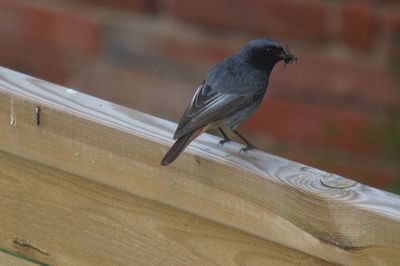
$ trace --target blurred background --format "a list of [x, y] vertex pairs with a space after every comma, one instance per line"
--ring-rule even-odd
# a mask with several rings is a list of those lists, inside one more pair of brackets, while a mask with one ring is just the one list
[[290, 45], [292, 52], [299, 57], [299, 65], [292, 64], [282, 70], [283, 64], [277, 65], [272, 73], [268, 92], [262, 105], [253, 117], [240, 127], [242, 133], [262, 150], [348, 177], [373, 186], [400, 193], [400, 0], [355, 1], [303, 0], [65, 0], [0, 0], [0, 65], [66, 86], [160, 117], [177, 122], [197, 87], [202, 81], [208, 69], [215, 63], [234, 52], [249, 40], [258, 37], [267, 37]]

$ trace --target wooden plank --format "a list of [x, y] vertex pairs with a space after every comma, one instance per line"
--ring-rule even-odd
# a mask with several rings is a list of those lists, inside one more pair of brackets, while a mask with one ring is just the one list
[[[334, 263], [359, 265], [376, 264], [397, 265], [400, 261], [400, 197], [396, 195], [360, 184], [341, 189], [324, 186], [321, 181], [344, 180], [340, 177], [259, 151], [252, 151], [239, 155], [239, 144], [230, 143], [221, 148], [217, 148], [218, 138], [205, 134], [191, 144], [175, 163], [167, 167], [160, 167], [159, 161], [170, 145], [175, 124], [74, 91], [4, 69], [0, 69], [0, 149], [26, 159], [32, 160], [142, 198], [153, 200], [248, 233], [270, 241]], [[40, 126], [35, 121], [35, 106], [41, 107]]]
[[20, 257], [15, 254], [9, 253], [10, 252], [5, 252], [0, 250], [0, 265], [13, 266], [33, 266], [44, 265], [46, 264], [36, 263], [34, 262]]
[[[303, 253], [245, 233], [172, 208], [154, 201], [146, 200], [87, 179], [20, 158], [0, 151], [0, 182], [1, 186], [0, 201], [1, 222], [0, 239], [10, 239], [0, 244], [6, 248], [52, 265], [207, 265], [284, 265], [332, 265], [329, 263]], [[18, 236], [19, 243], [30, 243], [20, 246], [15, 244], [10, 235]]]

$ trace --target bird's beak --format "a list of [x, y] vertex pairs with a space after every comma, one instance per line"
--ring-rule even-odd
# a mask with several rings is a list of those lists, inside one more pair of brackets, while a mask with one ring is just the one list
[[285, 60], [285, 58], [289, 55], [284, 51], [283, 51], [279, 53], [278, 56], [280, 59]]

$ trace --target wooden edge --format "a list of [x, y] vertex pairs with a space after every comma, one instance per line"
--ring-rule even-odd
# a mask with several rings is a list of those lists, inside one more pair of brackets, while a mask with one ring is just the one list
[[[171, 137], [176, 124], [86, 95], [69, 88], [59, 86], [0, 67], [0, 150], [96, 181], [147, 199], [155, 200], [174, 207], [241, 230], [283, 245], [332, 262], [361, 265], [367, 261], [389, 263], [400, 260], [400, 197], [365, 185], [344, 180], [339, 176], [259, 151], [251, 151], [238, 156], [239, 145], [235, 143], [224, 145], [223, 149], [217, 147], [218, 138], [205, 133], [191, 144], [175, 163], [167, 167], [159, 166], [160, 160], [172, 142]], [[40, 122], [38, 122], [37, 106], [40, 108]]]
[[0, 263], [1, 265], [14, 266], [34, 266], [41, 265], [43, 266], [48, 265], [38, 261], [30, 259], [16, 253], [5, 250], [0, 250]]

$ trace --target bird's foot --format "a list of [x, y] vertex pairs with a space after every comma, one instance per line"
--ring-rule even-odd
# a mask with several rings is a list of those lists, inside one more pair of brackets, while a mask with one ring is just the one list
[[218, 147], [222, 146], [226, 143], [231, 141], [231, 139], [224, 139], [218, 142]]
[[250, 144], [248, 144], [245, 148], [241, 148], [239, 151], [239, 155], [242, 151], [243, 152], [253, 149], [257, 149], [256, 148], [254, 145]]

